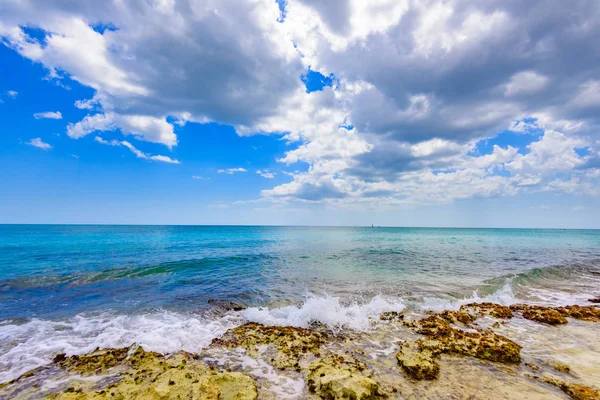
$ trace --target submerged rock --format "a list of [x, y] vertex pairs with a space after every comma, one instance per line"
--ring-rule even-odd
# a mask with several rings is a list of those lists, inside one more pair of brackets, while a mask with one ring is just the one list
[[347, 358], [337, 355], [330, 355], [310, 364], [306, 378], [309, 391], [324, 399], [342, 399], [373, 400], [386, 397], [379, 384], [366, 374], [366, 366], [362, 363], [354, 359]]
[[550, 307], [537, 306], [518, 304], [516, 305], [511, 305], [510, 308], [513, 311], [521, 311], [523, 318], [547, 324], [552, 325], [566, 324], [568, 322], [564, 316], [560, 312]]
[[488, 302], [482, 303], [472, 303], [460, 306], [460, 311], [465, 312], [470, 312], [482, 316], [491, 316], [496, 318], [507, 319], [512, 318], [513, 314], [510, 307]]
[[452, 327], [447, 320], [437, 315], [432, 315], [412, 323], [413, 327], [417, 329], [417, 333], [427, 335], [428, 339], [420, 339], [412, 343], [403, 344], [396, 357], [399, 364], [407, 374], [416, 379], [436, 379], [440, 368], [435, 360], [440, 354], [459, 354], [496, 362], [509, 363], [519, 363], [521, 359], [520, 352], [521, 346], [509, 339], [488, 330], [466, 331]]
[[267, 326], [255, 323], [248, 323], [229, 330], [221, 337], [213, 340], [212, 345], [233, 348], [242, 347], [248, 350], [256, 350], [257, 346], [264, 345], [273, 345], [278, 349], [279, 353], [276, 359], [271, 360], [274, 365], [281, 369], [293, 368], [299, 370], [299, 360], [302, 356], [311, 353], [318, 356], [321, 345], [327, 340], [328, 334], [311, 329], [286, 326], [282, 327], [278, 326]]
[[594, 388], [586, 386], [579, 384], [570, 383], [561, 381], [557, 379], [545, 377], [533, 377], [545, 383], [550, 384], [559, 388], [570, 397], [575, 400], [600, 400], [600, 392]]
[[553, 360], [547, 361], [547, 365], [551, 367], [560, 372], [567, 374], [572, 374], [571, 370], [569, 366], [561, 362]]
[[241, 304], [228, 300], [209, 299], [208, 304], [212, 307], [220, 311], [241, 311], [247, 308], [247, 307]]

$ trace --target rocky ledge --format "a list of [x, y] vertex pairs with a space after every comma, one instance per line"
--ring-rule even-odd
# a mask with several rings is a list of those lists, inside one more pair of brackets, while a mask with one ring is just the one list
[[519, 363], [521, 359], [520, 352], [521, 346], [506, 337], [497, 334], [490, 330], [467, 331], [453, 327], [447, 320], [448, 313], [443, 312], [439, 315], [432, 315], [409, 324], [417, 333], [425, 335], [428, 339], [419, 339], [414, 342], [404, 342], [396, 356], [399, 364], [408, 375], [418, 380], [431, 380], [437, 378], [439, 371], [439, 366], [435, 359], [442, 354], [455, 354], [464, 355], [486, 360], [505, 363]]

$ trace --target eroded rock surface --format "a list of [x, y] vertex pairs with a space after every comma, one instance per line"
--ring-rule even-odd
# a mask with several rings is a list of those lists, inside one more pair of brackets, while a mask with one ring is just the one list
[[345, 399], [372, 400], [386, 397], [378, 382], [371, 378], [366, 368], [365, 364], [354, 359], [337, 355], [330, 355], [310, 364], [306, 378], [307, 384], [310, 392], [315, 394], [324, 399]]
[[520, 311], [523, 317], [523, 318], [546, 324], [553, 325], [557, 325], [566, 324], [568, 321], [561, 313], [554, 309], [550, 307], [546, 307], [529, 305], [518, 304], [516, 305], [511, 305], [510, 308], [513, 311]]
[[67, 357], [60, 355], [55, 358], [54, 363], [64, 369], [82, 375], [101, 375], [116, 372], [114, 382], [105, 387], [95, 388], [73, 386], [63, 391], [49, 395], [48, 399], [74, 400], [101, 399], [201, 399], [205, 400], [232, 399], [254, 400], [258, 398], [257, 386], [252, 378], [239, 372], [217, 371], [196, 360], [188, 353], [180, 352], [168, 358], [153, 352], [147, 352], [140, 348], [113, 349], [97, 350], [86, 355]]
[[273, 345], [278, 349], [279, 353], [277, 357], [270, 361], [277, 367], [281, 369], [293, 368], [299, 370], [299, 361], [302, 356], [311, 353], [318, 356], [321, 345], [328, 339], [328, 334], [316, 330], [287, 326], [283, 327], [277, 326], [266, 326], [254, 323], [248, 323], [229, 330], [221, 337], [213, 340], [212, 345], [233, 348], [242, 347], [248, 350], [256, 350], [257, 346], [264, 345]]
[[406, 342], [402, 343], [399, 351], [396, 356], [398, 363], [402, 368], [406, 374], [417, 380], [435, 380], [439, 375], [440, 367], [436, 360], [436, 354], [429, 349], [420, 347], [420, 343], [418, 342]]
[[600, 308], [593, 306], [583, 306], [575, 305], [559, 307], [548, 307], [531, 305], [518, 304], [509, 306], [512, 311], [521, 311], [524, 318], [553, 325], [565, 324], [568, 322], [566, 318], [571, 318], [593, 322], [600, 322]]
[[464, 355], [486, 360], [505, 363], [519, 363], [521, 359], [520, 352], [521, 346], [509, 339], [488, 330], [466, 331], [452, 327], [447, 320], [437, 315], [432, 315], [417, 321], [413, 322], [412, 326], [421, 334], [426, 335], [428, 339], [420, 339], [412, 343], [402, 345], [397, 357], [399, 364], [407, 374], [416, 379], [436, 379], [439, 369], [435, 358], [444, 353]]
[[587, 386], [579, 384], [565, 382], [557, 379], [545, 377], [533, 377], [545, 383], [550, 384], [559, 388], [570, 397], [575, 400], [600, 400], [600, 392], [594, 388]]
[[482, 303], [472, 303], [460, 306], [460, 311], [464, 312], [468, 312], [476, 315], [483, 316], [491, 316], [497, 318], [504, 319], [508, 319], [514, 317], [510, 307], [488, 302]]

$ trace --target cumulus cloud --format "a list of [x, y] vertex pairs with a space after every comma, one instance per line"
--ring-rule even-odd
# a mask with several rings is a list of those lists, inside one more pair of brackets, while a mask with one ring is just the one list
[[27, 144], [39, 148], [43, 150], [49, 150], [53, 148], [54, 147], [45, 142], [40, 138], [34, 138], [27, 142]]
[[58, 112], [43, 112], [35, 113], [34, 116], [35, 119], [53, 119], [57, 120], [62, 119], [62, 115], [60, 111], [56, 111]]
[[108, 141], [98, 136], [97, 135], [94, 139], [96, 142], [104, 145], [115, 146], [120, 146], [124, 147], [128, 149], [138, 158], [146, 160], [163, 162], [173, 164], [181, 164], [178, 160], [162, 155], [150, 155], [145, 153], [138, 149], [128, 141], [124, 141], [114, 140]]
[[236, 173], [245, 172], [247, 172], [247, 170], [243, 168], [239, 167], [237, 168], [219, 169], [217, 171], [218, 173], [222, 173], [232, 175]]
[[8, 90], [6, 93], [9, 97], [14, 98], [16, 98], [18, 96], [18, 92], [13, 90]]
[[[91, 7], [83, 3], [66, 4], [58, 1], [9, 2], [2, 5], [0, 32], [4, 42], [25, 57], [42, 64], [51, 71], [60, 71], [82, 84], [95, 89], [95, 101], [108, 121], [99, 122], [100, 126], [89, 124], [99, 119], [93, 116], [72, 127], [75, 137], [109, 126], [135, 135], [141, 139], [172, 146], [178, 144], [172, 126], [165, 118], [186, 115], [186, 121], [214, 121], [234, 125], [250, 125], [259, 118], [276, 114], [278, 103], [302, 85], [299, 77], [304, 70], [300, 55], [287, 35], [284, 25], [278, 22], [280, 11], [275, 1], [206, 0], [202, 1], [181, 0], [176, 2], [104, 2]], [[25, 26], [40, 28], [45, 34], [43, 41], [28, 35]], [[89, 110], [93, 104], [83, 98], [76, 106]], [[100, 21], [115, 28], [102, 31], [94, 28]]]
[[120, 127], [124, 134], [130, 134], [139, 139], [151, 142], [163, 144], [170, 148], [177, 144], [177, 138], [171, 125], [166, 120], [149, 116], [137, 115], [121, 115], [113, 113], [99, 114], [89, 115], [82, 120], [74, 124], [70, 123], [67, 127], [67, 133], [69, 137], [76, 139], [80, 138], [97, 131], [110, 131]]
[[[172, 148], [178, 144], [176, 126], [214, 121], [233, 126], [239, 135], [279, 133], [291, 148], [277, 160], [287, 166], [302, 165], [301, 171], [290, 174], [290, 181], [263, 191], [263, 201], [331, 202], [337, 205], [400, 204], [419, 202], [443, 202], [479, 196], [506, 196], [528, 191], [557, 191], [595, 195], [594, 188], [599, 186], [600, 77], [600, 3], [583, 0], [553, 1], [399, 0], [338, 0], [332, 1], [288, 0], [283, 21], [275, 1], [187, 0], [160, 2], [102, 2], [91, 7], [84, 2], [36, 1], [4, 3], [0, 8], [0, 34], [4, 43], [25, 57], [44, 66], [58, 79], [65, 75], [96, 91], [91, 99], [81, 99], [74, 105], [89, 115], [68, 125], [67, 136], [77, 139], [95, 132], [114, 131]], [[308, 94], [299, 78], [309, 69], [334, 76], [334, 86]], [[523, 135], [523, 145], [495, 142], [497, 134], [507, 129]], [[138, 156], [150, 158], [126, 141], [115, 141]], [[44, 40], [29, 36], [25, 26], [41, 28]], [[244, 168], [229, 168], [218, 173], [246, 172]], [[94, 29], [101, 22], [112, 29]]]

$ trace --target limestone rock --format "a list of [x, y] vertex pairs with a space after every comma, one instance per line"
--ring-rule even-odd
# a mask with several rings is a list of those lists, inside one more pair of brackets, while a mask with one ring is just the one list
[[545, 377], [534, 377], [543, 382], [550, 384], [559, 388], [570, 397], [575, 400], [600, 400], [600, 392], [592, 387], [585, 386], [580, 384], [570, 383], [564, 382], [557, 379]]
[[436, 362], [434, 354], [429, 350], [420, 350], [417, 342], [412, 343], [404, 342], [396, 356], [399, 364], [407, 375], [418, 380], [435, 380], [439, 375], [439, 364]]
[[365, 374], [365, 365], [353, 359], [349, 359], [338, 355], [332, 355], [323, 358], [310, 364], [306, 378], [309, 390], [324, 399], [342, 399], [373, 400], [386, 397], [379, 384], [373, 379]]
[[485, 302], [483, 303], [472, 303], [464, 305], [460, 307], [460, 311], [473, 313], [477, 315], [484, 316], [491, 316], [496, 318], [507, 319], [514, 317], [511, 310], [508, 306], [505, 306], [489, 302]]
[[561, 313], [554, 309], [550, 307], [537, 306], [517, 304], [518, 305], [511, 305], [510, 308], [513, 311], [521, 311], [523, 318], [551, 325], [555, 325], [566, 324], [568, 321]]
[[122, 399], [181, 399], [216, 400], [232, 399], [241, 400], [256, 400], [258, 395], [256, 385], [253, 379], [239, 372], [216, 371], [197, 361], [189, 354], [181, 352], [169, 358], [153, 352], [146, 352], [141, 347], [135, 350], [126, 348], [98, 350], [85, 355], [68, 357], [61, 355], [55, 359], [55, 364], [72, 372], [101, 374], [114, 371], [117, 367], [122, 368], [115, 382], [102, 389], [93, 390], [71, 387], [64, 391], [48, 396], [49, 399], [71, 400]]
[[253, 351], [258, 345], [274, 345], [279, 351], [279, 355], [273, 361], [276, 366], [281, 369], [292, 368], [299, 369], [299, 360], [301, 356], [310, 353], [318, 355], [321, 345], [327, 340], [328, 334], [311, 329], [286, 326], [282, 327], [278, 326], [266, 326], [254, 323], [248, 323], [229, 330], [221, 337], [213, 340], [212, 345], [217, 346], [222, 346], [230, 348], [242, 347]]

